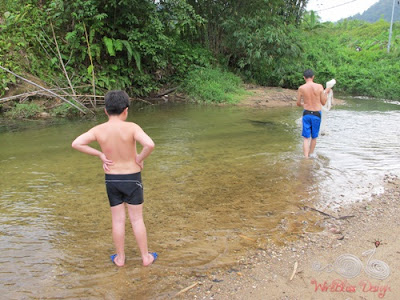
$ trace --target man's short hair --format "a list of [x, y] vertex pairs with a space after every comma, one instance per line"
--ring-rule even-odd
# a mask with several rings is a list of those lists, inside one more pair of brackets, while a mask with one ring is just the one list
[[314, 74], [312, 70], [310, 69], [308, 69], [304, 71], [303, 75], [306, 79], [311, 78], [315, 75]]
[[105, 96], [105, 108], [109, 116], [110, 115], [120, 115], [125, 109], [125, 108], [129, 107], [129, 98], [128, 94], [124, 91], [120, 90], [113, 90], [108, 92]]

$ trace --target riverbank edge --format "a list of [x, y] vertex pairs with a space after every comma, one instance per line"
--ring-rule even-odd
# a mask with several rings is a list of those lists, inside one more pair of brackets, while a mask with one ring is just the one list
[[[245, 84], [245, 88], [247, 95], [243, 96], [242, 100], [235, 104], [227, 103], [206, 103], [206, 105], [231, 106], [235, 106], [259, 108], [266, 108], [287, 107], [296, 106], [297, 90], [288, 89], [277, 87], [267, 87]], [[15, 113], [11, 114], [9, 118], [18, 119], [43, 119], [62, 118], [75, 117], [79, 115], [79, 111], [65, 104], [63, 101], [53, 98], [47, 100], [39, 98], [35, 98], [28, 102], [23, 101], [19, 101], [18, 104], [24, 104], [24, 107], [20, 107]], [[138, 98], [132, 98], [132, 102], [136, 102], [145, 105], [160, 105], [168, 103], [190, 103], [192, 102], [187, 95], [174, 91], [171, 93], [155, 98], [142, 99]], [[6, 118], [6, 112], [13, 108], [13, 102], [4, 102], [0, 104], [0, 116]], [[343, 104], [345, 101], [334, 98], [334, 104]], [[103, 113], [103, 106], [101, 105], [96, 108], [95, 112]], [[160, 92], [160, 95], [164, 93]]]
[[[396, 299], [400, 289], [400, 245], [397, 241], [400, 231], [400, 178], [393, 174], [387, 174], [383, 180], [385, 191], [381, 194], [373, 194], [371, 199], [364, 200], [342, 206], [337, 209], [314, 211], [319, 217], [317, 223], [325, 229], [316, 233], [306, 232], [299, 234], [297, 240], [281, 246], [271, 243], [264, 249], [251, 250], [231, 267], [225, 270], [217, 270], [190, 278], [177, 287], [178, 298], [187, 299], [291, 299]], [[372, 249], [376, 251], [372, 259], [383, 260], [390, 268], [390, 276], [383, 280], [377, 280], [363, 271], [356, 278], [348, 279], [335, 272], [319, 272], [314, 270], [312, 266], [319, 262], [323, 266], [334, 263], [341, 255], [349, 253], [358, 257], [366, 265], [369, 259], [362, 255], [364, 251]], [[185, 286], [190, 289], [184, 290]]]
[[[250, 95], [246, 97], [237, 104], [239, 106], [245, 106], [261, 108], [287, 107], [296, 106], [297, 96], [297, 90], [288, 89], [277, 87], [265, 87], [253, 85], [246, 85], [246, 90]], [[334, 95], [333, 104], [340, 105], [346, 104], [344, 100], [336, 98]]]

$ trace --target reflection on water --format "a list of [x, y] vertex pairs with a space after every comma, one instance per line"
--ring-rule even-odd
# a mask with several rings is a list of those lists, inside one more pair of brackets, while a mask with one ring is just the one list
[[111, 238], [111, 221], [100, 160], [73, 151], [69, 145], [76, 136], [104, 119], [78, 122], [68, 122], [19, 130], [0, 128], [2, 175], [0, 179], [0, 247], [2, 254], [0, 261], [0, 292], [9, 299], [50, 298], [119, 299], [167, 297], [173, 294], [183, 277], [227, 266], [251, 248], [266, 248], [268, 239], [281, 239], [283, 233], [275, 228], [284, 228], [285, 238], [304, 230], [314, 230], [308, 226], [310, 215], [295, 216], [291, 214], [303, 200], [324, 204], [361, 198], [380, 186], [379, 181], [385, 171], [398, 172], [399, 138], [393, 125], [400, 120], [399, 111], [385, 106], [381, 109], [361, 107], [356, 100], [351, 106], [329, 112], [327, 134], [320, 139], [317, 146], [318, 159], [308, 160], [302, 159], [300, 130], [294, 122], [300, 114], [298, 109], [291, 108], [262, 110], [224, 107], [182, 106], [151, 107], [129, 116], [139, 123], [156, 143], [156, 150], [146, 162], [143, 177], [145, 189], [145, 220], [148, 230], [150, 250], [159, 252], [160, 258], [151, 268], [142, 268], [136, 244], [127, 223], [127, 266], [117, 270], [108, 259], [114, 250]]

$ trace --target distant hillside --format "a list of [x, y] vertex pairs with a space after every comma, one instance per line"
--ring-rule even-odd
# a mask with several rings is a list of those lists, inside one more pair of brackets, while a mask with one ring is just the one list
[[[362, 20], [373, 23], [377, 21], [383, 17], [386, 21], [390, 22], [392, 14], [393, 0], [380, 0], [379, 2], [373, 5], [367, 10], [363, 14], [358, 14], [348, 18], [348, 19], [353, 20]], [[400, 0], [395, 0], [394, 21], [400, 21]]]

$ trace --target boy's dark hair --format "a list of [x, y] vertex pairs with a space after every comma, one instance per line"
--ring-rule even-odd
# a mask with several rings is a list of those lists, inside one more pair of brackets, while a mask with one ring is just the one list
[[314, 74], [312, 70], [310, 69], [308, 69], [304, 71], [303, 75], [306, 79], [311, 78], [315, 75]]
[[107, 92], [105, 96], [105, 108], [109, 116], [110, 115], [119, 115], [123, 112], [125, 108], [129, 107], [129, 103], [130, 103], [128, 94], [124, 91], [120, 90], [113, 90], [108, 92]]

